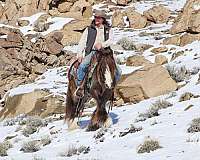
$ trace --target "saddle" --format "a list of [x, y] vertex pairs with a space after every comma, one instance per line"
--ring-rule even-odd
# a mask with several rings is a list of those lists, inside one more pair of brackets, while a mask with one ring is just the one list
[[[90, 80], [92, 80], [92, 76], [96, 67], [98, 63], [97, 59], [96, 54], [92, 56], [89, 66], [87, 69], [87, 71], [84, 78], [83, 83], [85, 80], [84, 87], [84, 88], [89, 89], [91, 85], [92, 81]], [[78, 84], [77, 71], [80, 64], [80, 61], [79, 63], [77, 59], [72, 65], [71, 67], [72, 67], [70, 74], [72, 76], [75, 78], [76, 84], [78, 87], [77, 82]]]

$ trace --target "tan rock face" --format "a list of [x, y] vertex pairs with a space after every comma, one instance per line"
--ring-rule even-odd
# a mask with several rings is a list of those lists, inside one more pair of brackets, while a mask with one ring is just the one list
[[144, 12], [144, 16], [150, 21], [154, 22], [155, 23], [163, 23], [167, 22], [170, 16], [170, 10], [161, 5], [157, 6], [155, 6], [152, 8]]
[[121, 27], [121, 28], [125, 26], [124, 20], [123, 17], [124, 15], [121, 11], [117, 10], [119, 11], [115, 11], [112, 17], [112, 26], [115, 27]]
[[188, 29], [190, 32], [200, 33], [200, 10], [195, 12], [191, 15], [190, 19]]
[[196, 7], [197, 6], [200, 4], [200, 0], [188, 0], [185, 5], [183, 9], [183, 12], [179, 14], [175, 21], [175, 22], [170, 30], [171, 34], [182, 33], [180, 32], [189, 31], [198, 32], [199, 34], [199, 25], [200, 23], [199, 18], [199, 14], [200, 10], [197, 10]]
[[62, 44], [65, 46], [66, 45], [70, 45], [77, 44], [79, 41], [81, 37], [82, 33], [85, 28], [91, 24], [91, 20], [89, 19], [83, 19], [85, 20], [80, 20], [74, 21], [65, 25], [63, 28], [63, 34], [64, 36], [62, 40]]
[[151, 52], [153, 52], [155, 54], [164, 53], [162, 52], [167, 52], [168, 50], [169, 49], [165, 46], [161, 47], [160, 47], [152, 49]]
[[117, 5], [121, 5], [124, 6], [128, 5], [129, 2], [131, 2], [131, 0], [117, 0]]
[[71, 32], [67, 31], [65, 31], [63, 32], [64, 36], [62, 40], [62, 44], [65, 45], [71, 45], [78, 44], [78, 43], [80, 40], [82, 34], [80, 32], [70, 31]]
[[84, 0], [80, 0], [76, 1], [73, 5], [70, 10], [72, 12], [78, 12], [76, 11], [81, 12], [82, 12], [84, 7], [86, 7], [92, 5], [88, 2]]
[[141, 14], [137, 12], [132, 9], [129, 8], [129, 9], [125, 11], [130, 23], [130, 27], [135, 29], [139, 29], [144, 28], [147, 24], [147, 18], [142, 15]]
[[193, 34], [187, 33], [183, 35], [182, 34], [180, 41], [180, 46], [184, 46], [193, 42], [197, 40], [200, 40], [200, 34]]
[[135, 67], [140, 66], [144, 66], [148, 64], [151, 64], [151, 62], [147, 60], [142, 56], [134, 55], [135, 56], [128, 57], [126, 63], [127, 66], [137, 66]]
[[92, 6], [86, 6], [83, 11], [83, 18], [90, 18], [94, 15], [93, 14]]
[[155, 59], [155, 63], [159, 65], [162, 65], [168, 63], [168, 59], [163, 55], [156, 55]]
[[74, 4], [69, 2], [65, 2], [58, 5], [58, 11], [62, 13], [69, 12], [71, 7], [71, 6]]
[[168, 93], [168, 92], [173, 91], [177, 89], [177, 85], [175, 81], [171, 78], [167, 70], [163, 67], [159, 65], [151, 64], [150, 64], [139, 70], [128, 75], [124, 78], [122, 80], [118, 85], [117, 88], [118, 94], [123, 98], [124, 102], [132, 102], [136, 103], [144, 99], [157, 96]]
[[176, 36], [169, 37], [164, 39], [163, 41], [163, 45], [171, 45], [169, 44], [174, 45], [175, 45], [179, 46], [180, 44], [180, 40], [181, 36], [179, 35], [174, 35]]
[[14, 117], [20, 114], [25, 114], [33, 116], [39, 116], [44, 117], [52, 115], [56, 113], [64, 113], [64, 110], [63, 101], [62, 97], [56, 97], [50, 96], [50, 93], [43, 91], [39, 90], [29, 93], [23, 94], [12, 96], [14, 97], [7, 97], [4, 108], [0, 112], [0, 119]]

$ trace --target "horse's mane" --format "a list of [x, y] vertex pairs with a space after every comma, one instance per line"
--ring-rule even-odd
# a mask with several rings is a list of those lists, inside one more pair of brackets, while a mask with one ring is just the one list
[[96, 73], [97, 73], [96, 76], [98, 77], [96, 77], [98, 81], [102, 86], [104, 81], [105, 81], [105, 77], [104, 74], [107, 68], [107, 66], [108, 66], [111, 72], [112, 77], [113, 81], [113, 87], [115, 84], [115, 80], [114, 76], [115, 78], [116, 66], [115, 61], [113, 56], [113, 52], [110, 47], [107, 47], [107, 48], [97, 51], [96, 55], [97, 57], [98, 65], [97, 63], [96, 70], [97, 70]]

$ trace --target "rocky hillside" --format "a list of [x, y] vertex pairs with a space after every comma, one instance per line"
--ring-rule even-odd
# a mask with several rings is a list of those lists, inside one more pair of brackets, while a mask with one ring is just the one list
[[[200, 1], [196, 0], [124, 1], [125, 0], [109, 1], [39, 0], [28, 1], [6, 0], [1, 2], [0, 47], [1, 54], [0, 59], [0, 120], [0, 159], [28, 159], [32, 160], [45, 159], [104, 160], [104, 159], [129, 160], [135, 159], [139, 160], [154, 159], [184, 160], [192, 158], [195, 160], [199, 159], [200, 118], [199, 114], [200, 82], [200, 73], [199, 56], [200, 45], [199, 38], [200, 30], [199, 26]], [[67, 71], [71, 62], [75, 58], [77, 44], [84, 29], [91, 21], [92, 11], [99, 9], [105, 10], [110, 18], [114, 31], [114, 39], [112, 47], [117, 56], [117, 60], [122, 70], [123, 75], [116, 88], [115, 97], [115, 106], [110, 114], [113, 124], [110, 128], [103, 128], [93, 132], [86, 132], [90, 117], [95, 108], [95, 102], [88, 103], [82, 116], [79, 120], [80, 128], [72, 131], [67, 131], [67, 124], [62, 123], [65, 104], [65, 99], [68, 81], [66, 77]]]

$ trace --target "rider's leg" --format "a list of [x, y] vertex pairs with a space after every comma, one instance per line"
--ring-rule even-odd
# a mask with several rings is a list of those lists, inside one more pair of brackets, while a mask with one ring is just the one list
[[78, 80], [77, 81], [79, 87], [84, 78], [87, 71], [88, 67], [90, 63], [91, 58], [94, 53], [94, 52], [93, 50], [90, 54], [85, 57], [79, 66], [77, 72], [77, 76]]

